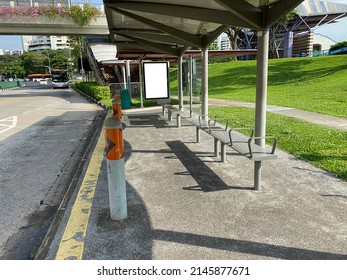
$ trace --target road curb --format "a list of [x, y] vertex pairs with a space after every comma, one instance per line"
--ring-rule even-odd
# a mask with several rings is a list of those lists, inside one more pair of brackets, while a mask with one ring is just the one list
[[82, 95], [88, 99], [92, 101], [100, 106], [105, 109], [107, 109], [106, 105], [97, 100], [89, 95], [80, 90], [75, 87], [70, 85], [71, 90], [72, 89], [76, 92]]
[[51, 245], [54, 240], [67, 209], [67, 207], [74, 192], [78, 186], [80, 176], [83, 174], [84, 168], [86, 164], [88, 164], [90, 154], [93, 150], [99, 138], [102, 131], [104, 120], [107, 114], [106, 111], [104, 111], [97, 127], [94, 131], [90, 136], [90, 140], [85, 151], [80, 159], [80, 162], [72, 178], [65, 194], [61, 202], [49, 228], [38, 249], [35, 255], [34, 260], [45, 260], [48, 254]]

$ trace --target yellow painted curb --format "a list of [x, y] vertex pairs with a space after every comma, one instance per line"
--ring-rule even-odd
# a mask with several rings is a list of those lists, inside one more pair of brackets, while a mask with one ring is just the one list
[[100, 170], [104, 155], [104, 137], [99, 137], [98, 141], [93, 153], [82, 183], [74, 204], [66, 227], [55, 257], [56, 260], [82, 260], [84, 249], [84, 244], [86, 236], [86, 232], [91, 211], [92, 204], [99, 175]]

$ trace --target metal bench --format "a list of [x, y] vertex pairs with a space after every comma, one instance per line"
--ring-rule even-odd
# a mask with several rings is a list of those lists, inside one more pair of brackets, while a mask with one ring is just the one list
[[168, 112], [168, 120], [171, 121], [172, 121], [172, 113], [174, 112], [178, 112], [176, 113], [180, 112], [179, 108], [174, 106], [170, 104], [162, 104], [162, 115], [166, 115], [165, 114], [166, 109]]
[[[225, 163], [226, 157], [226, 151], [225, 147], [229, 147], [250, 160], [255, 162], [259, 162], [267, 160], [273, 160], [278, 158], [275, 152], [277, 144], [277, 138], [272, 136], [260, 137], [255, 137], [253, 129], [247, 128], [235, 128], [229, 127], [229, 121], [227, 118], [225, 126], [216, 122], [223, 119], [219, 118], [212, 119], [210, 114], [208, 120], [205, 119], [203, 115], [196, 116], [191, 114], [190, 112], [183, 112], [177, 109], [171, 111], [177, 113], [177, 127], [180, 127], [181, 121], [181, 117], [196, 127], [196, 142], [200, 144], [200, 131], [203, 131], [210, 135], [214, 138], [214, 155], [218, 157], [218, 142], [221, 142], [221, 161]], [[272, 147], [262, 147], [253, 141], [257, 139], [272, 139], [273, 141]], [[260, 182], [260, 172], [256, 167], [255, 171], [254, 184], [254, 189], [258, 189]], [[248, 136], [240, 132], [250, 130], [250, 135]]]

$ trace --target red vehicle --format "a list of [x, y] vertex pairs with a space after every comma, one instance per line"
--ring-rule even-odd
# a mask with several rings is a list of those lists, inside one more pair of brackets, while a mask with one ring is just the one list
[[26, 77], [31, 81], [40, 81], [44, 79], [47, 81], [51, 79], [52, 75], [50, 74], [30, 74]]

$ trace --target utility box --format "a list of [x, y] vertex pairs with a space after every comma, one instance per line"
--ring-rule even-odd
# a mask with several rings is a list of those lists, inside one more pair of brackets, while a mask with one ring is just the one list
[[121, 100], [121, 108], [123, 109], [127, 109], [131, 108], [131, 101], [129, 91], [128, 89], [122, 89], [120, 90]]

